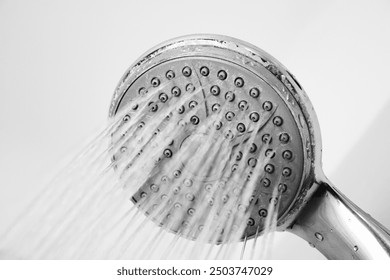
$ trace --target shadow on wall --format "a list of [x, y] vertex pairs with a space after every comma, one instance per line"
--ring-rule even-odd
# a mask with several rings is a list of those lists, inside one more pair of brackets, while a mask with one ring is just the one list
[[360, 139], [343, 161], [340, 164], [338, 169], [329, 176], [330, 179], [335, 185], [339, 189], [356, 204], [369, 214], [382, 223], [385, 227], [390, 228], [390, 101], [388, 101], [366, 132]]

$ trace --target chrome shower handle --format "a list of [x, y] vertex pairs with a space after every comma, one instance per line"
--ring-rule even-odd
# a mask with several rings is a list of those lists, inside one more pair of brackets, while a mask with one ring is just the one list
[[[193, 153], [187, 152], [175, 159], [179, 164], [176, 170], [171, 169], [172, 155], [179, 155], [194, 142], [200, 148], [206, 136], [212, 136], [212, 141], [224, 139], [232, 140], [232, 130], [241, 138], [237, 143], [244, 143], [241, 134], [251, 132], [247, 128], [260, 120], [268, 123], [254, 136], [252, 152], [262, 163], [267, 156], [267, 165], [263, 167], [251, 158], [243, 160], [241, 151], [228, 159], [212, 161], [224, 163], [221, 170], [236, 172], [238, 160], [249, 168], [262, 167], [264, 176], [252, 185], [258, 186], [250, 197], [245, 198], [238, 209], [245, 210], [249, 203], [254, 205], [246, 218], [246, 226], [240, 238], [244, 240], [258, 236], [266, 226], [267, 209], [274, 203], [278, 204], [277, 230], [287, 230], [296, 234], [314, 245], [329, 259], [390, 259], [390, 232], [341, 194], [323, 175], [321, 160], [322, 150], [320, 128], [313, 106], [298, 80], [279, 62], [269, 54], [253, 45], [231, 37], [212, 34], [195, 34], [169, 40], [153, 48], [140, 57], [124, 74], [115, 91], [110, 108], [110, 118], [123, 110], [132, 115], [140, 102], [152, 101], [153, 106], [142, 117], [143, 121], [164, 118], [161, 108], [167, 108], [168, 100], [180, 101], [176, 116], [190, 112], [188, 119], [178, 116], [184, 129], [179, 129], [174, 140], [161, 151], [162, 157], [157, 159], [158, 164], [146, 183], [141, 186], [133, 196], [132, 201], [139, 204], [146, 197], [163, 198], [168, 194], [181, 191], [166, 182], [173, 179], [177, 185], [182, 184], [181, 170], [189, 161]], [[195, 239], [202, 233], [210, 210], [203, 211], [202, 204], [196, 204], [209, 194], [213, 187], [223, 190], [225, 185], [229, 182], [232, 198], [240, 191], [241, 187], [235, 188], [236, 181], [243, 185], [253, 177], [251, 172], [234, 180], [225, 180], [219, 168], [212, 168], [201, 162], [195, 166], [202, 166], [202, 170], [206, 170], [205, 175], [197, 176], [199, 167], [189, 168], [186, 176], [192, 189], [188, 199], [177, 201], [184, 217], [173, 227], [169, 225], [168, 230], [176, 233], [187, 230], [180, 236]], [[218, 134], [199, 133], [195, 126], [209, 121], [215, 122], [209, 127]], [[221, 104], [230, 110], [221, 116], [221, 121], [217, 122], [210, 118], [209, 112], [219, 112]], [[190, 231], [187, 222], [195, 212], [195, 206], [205, 219], [194, 219], [194, 234]], [[227, 150], [226, 154], [235, 154], [237, 145], [233, 140]], [[195, 109], [190, 103], [202, 104], [207, 102], [210, 106], [199, 106], [202, 110]], [[204, 238], [205, 242], [217, 243], [215, 235], [211, 234], [212, 238]], [[166, 224], [165, 220], [168, 214], [155, 222], [160, 226]], [[126, 156], [118, 150], [115, 157], [118, 161]], [[139, 208], [149, 215], [149, 203]], [[276, 200], [272, 190], [278, 190], [281, 199]], [[220, 199], [224, 204], [229, 197], [221, 193]], [[222, 230], [218, 230], [218, 235], [231, 236]], [[240, 213], [232, 202], [232, 213]], [[260, 152], [260, 147], [269, 147], [265, 152]], [[277, 114], [267, 122], [270, 113]], [[207, 170], [216, 170], [212, 177]], [[188, 111], [182, 108], [188, 102]], [[214, 200], [210, 200], [215, 210]], [[146, 124], [141, 122], [141, 129]], [[240, 217], [233, 221], [241, 221]], [[169, 114], [167, 120], [172, 120]]]
[[287, 230], [299, 236], [316, 248], [328, 259], [390, 259], [390, 235], [389, 230], [357, 206], [341, 193], [326, 179], [319, 183], [315, 183], [319, 187], [292, 226]]

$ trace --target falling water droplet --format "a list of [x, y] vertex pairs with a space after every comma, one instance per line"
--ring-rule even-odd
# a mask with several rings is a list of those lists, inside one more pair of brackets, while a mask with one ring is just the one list
[[359, 249], [359, 248], [356, 244], [353, 248], [356, 253]]

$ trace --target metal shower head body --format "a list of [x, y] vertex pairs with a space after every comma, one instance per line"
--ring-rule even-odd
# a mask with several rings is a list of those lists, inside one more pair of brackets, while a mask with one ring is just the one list
[[[234, 213], [244, 209], [247, 213], [244, 234], [248, 239], [264, 229], [267, 210], [273, 203], [278, 205], [277, 230], [288, 230], [302, 237], [314, 245], [328, 258], [380, 258], [389, 256], [389, 238], [387, 230], [354, 205], [334, 188], [324, 175], [321, 166], [321, 138], [318, 121], [312, 105], [301, 86], [290, 72], [274, 58], [262, 50], [245, 42], [230, 37], [215, 35], [192, 35], [174, 39], [160, 44], [146, 53], [126, 71], [115, 91], [110, 107], [109, 117], [113, 118], [122, 111], [138, 112], [140, 119], [137, 124], [143, 126], [149, 124], [155, 128], [155, 139], [142, 148], [147, 149], [153, 141], [164, 142], [163, 156], [158, 158], [146, 181], [133, 196], [133, 201], [147, 214], [158, 207], [158, 203], [140, 204], [143, 198], [150, 195], [154, 201], [166, 198], [172, 193], [177, 195], [172, 204], [182, 209], [180, 223], [169, 223], [166, 213], [154, 221], [160, 225], [169, 224], [168, 229], [174, 232], [181, 232], [184, 222], [199, 209], [199, 200], [222, 199], [223, 203], [215, 211], [220, 214], [229, 200]], [[199, 232], [182, 234], [189, 238], [196, 238], [207, 219], [202, 213], [197, 213], [196, 224]], [[171, 139], [159, 138], [159, 132], [171, 128]], [[253, 189], [243, 198], [241, 194], [250, 185]], [[366, 236], [361, 239], [355, 232], [357, 228]], [[141, 101], [146, 102], [145, 109], [139, 113]], [[214, 148], [215, 154], [205, 149], [205, 145]], [[122, 153], [117, 153], [114, 158], [127, 157]], [[233, 172], [238, 168], [244, 171], [239, 175]], [[236, 221], [245, 216], [237, 215]], [[205, 155], [197, 158], [193, 155]], [[130, 118], [131, 112], [125, 116]]]

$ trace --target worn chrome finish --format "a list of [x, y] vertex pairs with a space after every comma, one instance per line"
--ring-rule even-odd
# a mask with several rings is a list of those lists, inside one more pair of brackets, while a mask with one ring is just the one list
[[[278, 217], [277, 230], [281, 231], [286, 230], [298, 235], [311, 243], [329, 259], [346, 259], [389, 258], [390, 246], [388, 230], [348, 200], [328, 182], [323, 174], [321, 159], [321, 138], [319, 126], [315, 112], [306, 94], [297, 81], [283, 65], [274, 58], [262, 50], [245, 42], [230, 37], [215, 35], [192, 35], [174, 39], [161, 44], [147, 52], [127, 70], [116, 88], [110, 107], [109, 117], [113, 117], [128, 104], [136, 104], [137, 96], [147, 94], [147, 87], [158, 89], [162, 82], [166, 80], [174, 84], [169, 93], [159, 93], [155, 98], [156, 102], [151, 108], [151, 114], [161, 106], [167, 106], [169, 98], [181, 98], [186, 92], [193, 92], [195, 88], [200, 88], [216, 100], [215, 104], [206, 105], [205, 109], [190, 120], [195, 125], [208, 118], [208, 113], [218, 109], [219, 103], [225, 102], [235, 108], [226, 113], [226, 123], [232, 124], [239, 133], [245, 133], [247, 123], [239, 120], [232, 122], [236, 112], [245, 111], [248, 105], [257, 109], [246, 111], [247, 119], [255, 122], [259, 120], [256, 111], [269, 115], [269, 123], [274, 130], [266, 126], [262, 128], [265, 133], [253, 143], [256, 147], [269, 142], [272, 137], [277, 139], [279, 144], [275, 162], [265, 165], [265, 171], [269, 174], [279, 174], [287, 178], [293, 173], [296, 177], [292, 188], [295, 192], [290, 192], [285, 195], [283, 210]], [[185, 107], [177, 109], [179, 114], [202, 103], [202, 96], [197, 96]], [[136, 200], [146, 194], [146, 189], [154, 185], [154, 178], [150, 178], [149, 184], [132, 198]], [[181, 146], [185, 145], [185, 140], [192, 135], [189, 129], [177, 141]], [[271, 182], [268, 178], [264, 178], [259, 184], [259, 190]], [[167, 157], [180, 147], [173, 146], [165, 151]], [[293, 165], [283, 166], [282, 162], [298, 159]], [[253, 236], [254, 231], [249, 224], [247, 231], [248, 237]], [[267, 157], [274, 157], [274, 148], [266, 152]], [[279, 187], [282, 193], [286, 187], [282, 182]], [[196, 178], [206, 183], [211, 178]], [[288, 149], [280, 149], [287, 143], [291, 144]], [[181, 177], [178, 169], [173, 177]], [[187, 198], [190, 207], [193, 196]], [[288, 133], [284, 133], [280, 128], [289, 129]], [[255, 165], [255, 161], [248, 161], [248, 165]], [[160, 173], [156, 172], [156, 178], [162, 178]], [[258, 211], [261, 218], [265, 211]], [[262, 195], [269, 195], [262, 189]], [[210, 83], [211, 76], [216, 80]]]

